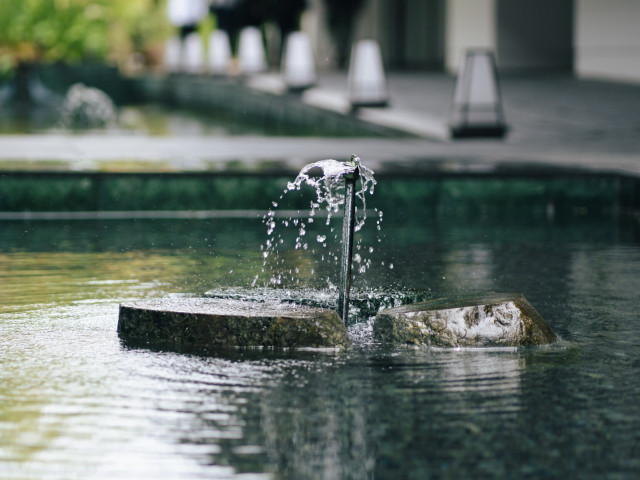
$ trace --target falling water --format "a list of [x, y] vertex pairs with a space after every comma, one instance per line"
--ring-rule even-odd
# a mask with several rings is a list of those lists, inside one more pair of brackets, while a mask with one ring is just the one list
[[[293, 250], [308, 250], [313, 240], [321, 250], [319, 254], [319, 260], [339, 264], [339, 254], [327, 248], [328, 237], [332, 235], [336, 241], [339, 234], [330, 224], [332, 218], [340, 214], [340, 207], [345, 203], [345, 188], [344, 175], [351, 173], [358, 169], [360, 181], [359, 188], [356, 189], [356, 197], [354, 231], [362, 230], [367, 217], [366, 196], [373, 194], [375, 185], [374, 172], [360, 163], [360, 159], [355, 154], [349, 162], [342, 162], [331, 159], [314, 162], [303, 167], [294, 181], [288, 183], [287, 187], [277, 201], [272, 202], [272, 206], [262, 219], [267, 229], [267, 239], [261, 247], [263, 259], [261, 274], [267, 277], [264, 282], [265, 286], [281, 286], [287, 283], [299, 285], [298, 272], [285, 269], [284, 262], [278, 253], [288, 247], [279, 228], [294, 228], [296, 233]], [[310, 203], [309, 211], [300, 218], [279, 215], [277, 208], [287, 193], [300, 190], [304, 184], [315, 189], [315, 197]], [[308, 227], [319, 217], [324, 217], [327, 230], [317, 234], [314, 239], [308, 239], [307, 234]], [[358, 263], [358, 273], [364, 273], [371, 262], [358, 253], [354, 260]], [[251, 286], [257, 286], [262, 275], [257, 274]], [[331, 288], [335, 287], [327, 277], [327, 286]], [[359, 242], [356, 248], [359, 252], [362, 248]], [[315, 246], [311, 246], [312, 253], [316, 253]], [[378, 219], [378, 226], [382, 217], [380, 212]], [[369, 247], [369, 253], [373, 253], [373, 247]], [[314, 176], [315, 172], [322, 172]]]
[[[330, 276], [320, 280], [326, 288], [312, 288], [298, 266], [292, 267], [288, 254], [299, 251], [309, 251], [315, 262], [332, 264], [338, 273], [340, 264], [341, 231], [331, 224], [331, 218], [341, 216], [346, 192], [344, 176], [358, 170], [360, 182], [356, 186], [354, 232], [360, 231], [371, 214], [366, 208], [367, 196], [373, 194], [376, 183], [373, 171], [361, 164], [359, 157], [353, 156], [349, 163], [328, 159], [306, 165], [272, 205], [262, 220], [267, 230], [267, 238], [261, 246], [262, 262], [260, 273], [255, 275], [250, 287], [211, 289], [205, 294], [210, 297], [240, 299], [262, 302], [276, 301], [338, 310], [345, 322], [351, 326], [364, 322], [357, 332], [350, 330], [351, 340], [361, 344], [371, 341], [370, 322], [380, 309], [431, 299], [431, 291], [418, 291], [402, 287], [368, 288], [351, 289], [348, 302], [339, 300], [339, 286], [334, 284]], [[376, 248], [372, 245], [365, 245], [360, 237], [356, 237], [353, 252], [353, 266], [356, 274], [361, 276], [372, 266]], [[310, 202], [310, 210], [293, 212], [283, 209], [285, 197], [289, 192], [302, 190], [304, 184], [314, 188], [315, 196]], [[375, 209], [376, 244], [381, 242], [382, 211]], [[324, 228], [314, 233], [311, 228], [320, 218], [325, 220]], [[393, 270], [393, 264], [381, 260], [380, 265]], [[320, 274], [312, 269], [311, 275], [316, 276]]]

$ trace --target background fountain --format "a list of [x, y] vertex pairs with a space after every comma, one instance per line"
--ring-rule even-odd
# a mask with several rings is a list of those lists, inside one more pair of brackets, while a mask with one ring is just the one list
[[70, 87], [64, 99], [61, 111], [60, 120], [61, 125], [66, 128], [79, 129], [106, 128], [112, 128], [116, 126], [118, 118], [118, 113], [117, 108], [109, 96], [101, 90], [93, 87], [88, 87], [81, 83], [76, 83]]

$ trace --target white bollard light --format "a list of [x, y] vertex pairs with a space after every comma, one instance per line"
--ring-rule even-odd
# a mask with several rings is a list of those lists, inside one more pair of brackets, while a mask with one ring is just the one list
[[182, 40], [177, 36], [173, 36], [167, 40], [164, 50], [163, 64], [165, 72], [177, 72], [181, 70], [182, 62]]
[[281, 70], [284, 81], [290, 91], [301, 91], [315, 85], [317, 79], [311, 44], [308, 36], [303, 32], [291, 32], [286, 39], [285, 48]]
[[503, 137], [507, 131], [502, 106], [495, 59], [493, 52], [485, 50], [471, 50], [466, 53], [457, 81], [454, 96], [450, 129], [453, 138], [472, 137]]
[[218, 75], [224, 75], [229, 73], [229, 67], [231, 59], [231, 51], [229, 38], [227, 32], [221, 30], [217, 30], [212, 32], [209, 39], [209, 68], [211, 73]]
[[189, 73], [202, 73], [204, 64], [204, 47], [201, 35], [194, 32], [186, 36], [184, 42], [184, 53], [183, 70]]
[[239, 41], [238, 52], [238, 57], [240, 69], [243, 74], [252, 74], [265, 71], [267, 67], [264, 45], [261, 32], [257, 27], [245, 27], [241, 32]]
[[177, 27], [194, 26], [198, 24], [207, 13], [208, 9], [208, 2], [205, 0], [168, 0], [167, 5], [167, 12], [168, 18], [171, 24]]
[[348, 96], [352, 107], [368, 107], [387, 106], [389, 99], [388, 89], [380, 49], [378, 44], [375, 40], [369, 39], [365, 39], [357, 42], [352, 48], [348, 78]]

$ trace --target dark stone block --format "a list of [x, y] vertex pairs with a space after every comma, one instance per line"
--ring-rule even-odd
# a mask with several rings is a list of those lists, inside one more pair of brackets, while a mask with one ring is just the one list
[[171, 349], [180, 349], [222, 347], [275, 347], [282, 348], [293, 347], [345, 347], [349, 345], [346, 328], [335, 311], [297, 305], [203, 298], [181, 298], [177, 299], [159, 299], [135, 302], [120, 305], [118, 332], [121, 338], [127, 343]]

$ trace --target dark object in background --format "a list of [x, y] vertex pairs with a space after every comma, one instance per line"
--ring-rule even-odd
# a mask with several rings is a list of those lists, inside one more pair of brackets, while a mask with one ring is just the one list
[[353, 25], [356, 15], [365, 2], [362, 0], [324, 0], [327, 10], [327, 17], [328, 27], [334, 41], [337, 51], [337, 58], [338, 66], [341, 70], [346, 66], [348, 60], [353, 38]]
[[239, 33], [243, 27], [250, 26], [259, 27], [267, 22], [274, 22], [278, 27], [283, 40], [289, 33], [300, 29], [300, 17], [307, 6], [306, 0], [220, 0], [212, 3], [209, 10], [216, 16], [218, 28], [228, 33], [232, 49], [236, 51]]

